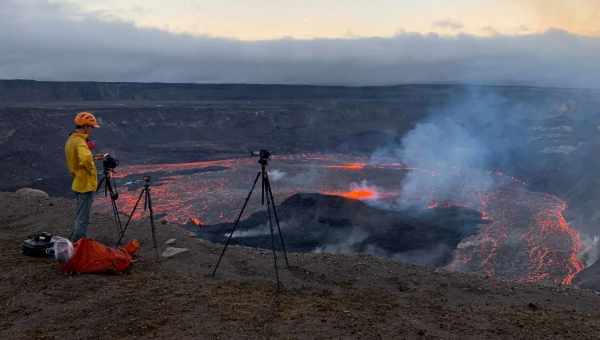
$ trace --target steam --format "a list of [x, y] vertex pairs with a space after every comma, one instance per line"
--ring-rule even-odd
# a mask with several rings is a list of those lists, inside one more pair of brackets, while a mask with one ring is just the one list
[[593, 264], [599, 259], [600, 255], [600, 246], [599, 248], [600, 240], [599, 236], [588, 237], [583, 234], [582, 239], [583, 245], [584, 247], [579, 257], [585, 264], [586, 268]]
[[236, 230], [233, 234], [232, 238], [246, 238], [264, 236], [270, 235], [270, 230], [267, 225], [263, 224], [251, 230]]
[[492, 93], [482, 93], [474, 91], [464, 97], [456, 98], [447, 107], [431, 113], [429, 117], [420, 123], [403, 138], [400, 145], [387, 146], [378, 150], [372, 155], [371, 163], [378, 163], [388, 161], [400, 162], [412, 169], [404, 179], [401, 185], [401, 195], [398, 204], [403, 208], [422, 208], [433, 202], [454, 202], [479, 203], [477, 193], [489, 192], [506, 182], [493, 174], [494, 167], [510, 164], [514, 145], [524, 142], [523, 128], [514, 127], [513, 123], [523, 110], [513, 106], [507, 111], [502, 98]]
[[452, 250], [446, 245], [441, 243], [429, 248], [416, 249], [404, 252], [399, 252], [395, 253], [387, 251], [373, 244], [369, 244], [361, 250], [362, 243], [369, 237], [369, 233], [359, 228], [354, 228], [348, 236], [337, 241], [328, 243], [313, 250], [314, 253], [326, 253], [352, 255], [359, 252], [379, 257], [389, 258], [400, 262], [418, 265], [430, 265], [434, 264], [438, 265], [446, 262]]
[[340, 235], [336, 235], [335, 239], [327, 240], [323, 246], [318, 247], [314, 249], [313, 253], [322, 253], [345, 254], [356, 254], [358, 245], [365, 241], [369, 237], [369, 233], [359, 227], [354, 227], [349, 234]]
[[426, 176], [423, 172], [413, 171], [405, 178], [401, 193], [401, 199], [409, 198], [404, 204], [420, 201], [424, 203], [435, 201], [458, 201], [463, 202], [472, 198], [474, 191], [489, 191], [494, 185], [494, 179], [482, 169], [486, 167], [489, 150], [458, 122], [451, 119], [446, 118], [439, 121], [420, 124], [405, 137], [400, 155], [402, 162], [418, 169], [433, 169], [437, 172]]
[[274, 182], [276, 182], [281, 180], [286, 176], [286, 172], [276, 169], [274, 169], [269, 171], [268, 170], [269, 178]]

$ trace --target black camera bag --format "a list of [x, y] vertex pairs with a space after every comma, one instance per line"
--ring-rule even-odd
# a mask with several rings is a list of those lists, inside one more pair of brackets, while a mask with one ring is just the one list
[[49, 233], [45, 232], [35, 234], [31, 235], [23, 242], [22, 247], [22, 252], [24, 255], [36, 257], [50, 257], [53, 250], [54, 243], [52, 240], [53, 235]]

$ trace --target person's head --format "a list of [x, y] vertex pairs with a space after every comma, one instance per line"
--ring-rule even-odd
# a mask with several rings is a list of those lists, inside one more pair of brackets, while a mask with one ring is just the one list
[[95, 116], [89, 112], [79, 112], [74, 119], [75, 126], [77, 131], [91, 136], [93, 129], [100, 127]]

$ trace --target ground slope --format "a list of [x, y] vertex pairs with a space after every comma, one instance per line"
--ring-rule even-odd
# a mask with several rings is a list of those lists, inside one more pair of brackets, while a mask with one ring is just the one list
[[[167, 238], [176, 237], [178, 246], [189, 247], [191, 252], [154, 264], [149, 239], [149, 227], [144, 223], [134, 225], [129, 235], [142, 240], [141, 258], [128, 273], [120, 275], [86, 275], [66, 276], [59, 273], [53, 261], [25, 257], [20, 254], [20, 243], [31, 232], [44, 230], [67, 235], [72, 216], [73, 202], [65, 199], [24, 199], [8, 192], [0, 195], [0, 302], [0, 339], [61, 338], [273, 338], [529, 338], [595, 338], [600, 331], [600, 298], [590, 291], [559, 287], [545, 287], [499, 282], [477, 276], [433, 271], [427, 268], [401, 264], [366, 256], [342, 256], [307, 254], [290, 254], [291, 270], [281, 270], [281, 276], [285, 287], [276, 295], [272, 281], [272, 256], [269, 252], [239, 247], [229, 248], [216, 279], [206, 276], [220, 251], [220, 247], [191, 237], [175, 226], [159, 224], [159, 239], [162, 245]], [[106, 242], [114, 242], [115, 228], [107, 216], [94, 215], [91, 236]]]

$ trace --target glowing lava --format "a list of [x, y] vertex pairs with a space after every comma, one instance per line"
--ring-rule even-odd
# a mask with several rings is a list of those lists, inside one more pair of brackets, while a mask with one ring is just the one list
[[357, 200], [370, 200], [377, 199], [379, 195], [375, 189], [371, 188], [357, 188], [349, 191], [343, 192], [338, 192], [326, 193], [324, 194], [339, 196], [350, 199]]
[[192, 217], [190, 220], [191, 223], [197, 226], [202, 226], [204, 224], [201, 219], [196, 217]]
[[582, 249], [582, 244], [578, 232], [569, 225], [563, 215], [567, 203], [552, 195], [527, 191], [520, 187], [509, 187], [482, 196], [480, 210], [491, 223], [483, 226], [478, 234], [463, 241], [456, 251], [455, 259], [447, 268], [451, 270], [473, 272], [482, 272], [492, 278], [510, 279], [521, 282], [539, 283], [544, 282], [569, 285], [577, 273], [583, 270], [583, 264], [577, 257]]
[[[463, 240], [456, 250], [453, 261], [446, 268], [451, 270], [486, 274], [490, 277], [525, 282], [543, 282], [570, 284], [577, 273], [583, 269], [583, 264], [577, 257], [583, 247], [580, 236], [562, 216], [567, 204], [556, 196], [529, 191], [525, 183], [497, 171], [493, 173], [499, 183], [506, 183], [489, 192], [477, 191], [475, 187], [464, 190], [463, 195], [452, 200], [421, 190], [416, 190], [416, 197], [401, 197], [399, 192], [389, 191], [399, 189], [399, 184], [408, 172], [436, 178], [442, 174], [437, 170], [417, 169], [398, 163], [367, 164], [369, 159], [337, 154], [295, 154], [275, 156], [271, 166], [287, 174], [281, 180], [273, 181], [275, 200], [278, 204], [293, 194], [300, 192], [319, 192], [361, 201], [384, 203], [392, 206], [400, 199], [423, 207], [436, 208], [460, 206], [478, 210], [489, 223], [482, 225], [478, 234]], [[161, 219], [180, 224], [192, 223], [197, 225], [222, 223], [235, 219], [247, 194], [258, 167], [255, 158], [169, 164], [139, 165], [120, 168], [118, 179], [131, 183], [121, 187], [119, 203], [122, 212], [129, 213], [137, 200], [142, 184], [139, 178], [142, 174], [153, 173], [152, 191], [155, 214]], [[261, 209], [259, 186], [248, 206], [247, 214]], [[96, 201], [110, 211], [108, 200], [100, 199]], [[136, 219], [144, 215], [143, 204], [137, 210]], [[445, 173], [443, 177], [455, 175]]]
[[326, 167], [336, 169], [341, 169], [353, 171], [359, 171], [364, 169], [367, 165], [366, 163], [358, 162], [355, 162], [351, 163], [347, 163], [336, 165], [330, 165]]

